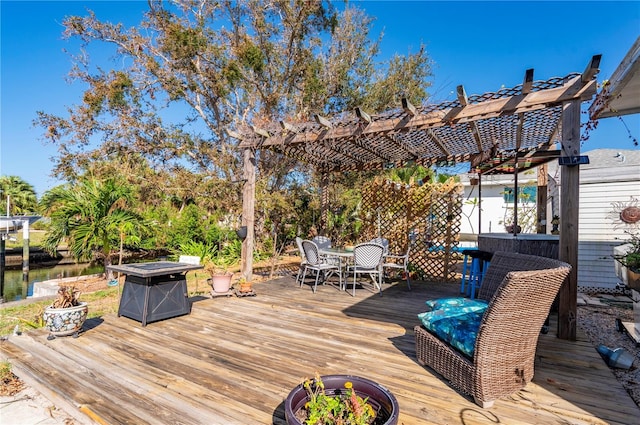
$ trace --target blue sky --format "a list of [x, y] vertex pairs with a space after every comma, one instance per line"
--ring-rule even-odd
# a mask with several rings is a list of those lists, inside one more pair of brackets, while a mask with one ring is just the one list
[[[438, 102], [455, 98], [455, 86], [462, 84], [469, 95], [499, 90], [502, 86], [511, 87], [522, 83], [526, 69], [534, 68], [536, 81], [583, 71], [594, 54], [603, 54], [598, 81], [608, 79], [640, 33], [640, 2], [577, 2], [509, 2], [351, 1], [375, 17], [374, 36], [384, 30], [380, 58], [417, 51], [422, 42], [434, 63], [431, 99]], [[77, 84], [71, 85], [65, 80], [71, 63], [64, 49], [70, 45], [61, 38], [63, 17], [94, 10], [99, 18], [134, 26], [147, 6], [147, 1], [0, 1], [1, 33], [0, 64], [0, 175], [18, 175], [35, 187], [38, 195], [60, 183], [50, 176], [55, 147], [43, 143], [41, 129], [31, 126], [38, 110], [64, 115], [67, 106], [79, 103], [83, 87]], [[582, 147], [583, 152], [598, 148], [635, 149], [625, 125], [634, 137], [640, 140], [640, 116], [636, 115], [623, 117], [624, 123], [616, 118], [603, 119]]]

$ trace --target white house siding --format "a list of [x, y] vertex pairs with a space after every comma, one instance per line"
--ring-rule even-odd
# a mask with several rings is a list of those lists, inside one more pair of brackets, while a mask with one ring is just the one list
[[[482, 178], [481, 187], [482, 222], [481, 227], [481, 233], [495, 233], [506, 232], [503, 223], [506, 208], [513, 208], [513, 204], [504, 202], [503, 190], [507, 187], [514, 187], [513, 178], [510, 176], [488, 176]], [[473, 199], [477, 199], [479, 191], [478, 186], [470, 186], [466, 178], [461, 178], [464, 188], [464, 200], [462, 209], [463, 217], [461, 221], [461, 234], [477, 234], [479, 228], [478, 215], [479, 207], [472, 204]], [[536, 182], [536, 178], [535, 174], [528, 173], [519, 175], [519, 186]]]
[[583, 166], [580, 171], [579, 249], [578, 266], [578, 289], [583, 292], [620, 292], [619, 279], [615, 273], [615, 262], [612, 257], [614, 247], [620, 245], [627, 237], [624, 227], [619, 225], [619, 221], [615, 220], [614, 202], [628, 202], [632, 197], [640, 198], [640, 151], [601, 149], [585, 153], [590, 157], [590, 164]]
[[[625, 238], [624, 229], [620, 226], [614, 226], [613, 213], [613, 202], [628, 202], [632, 196], [640, 199], [640, 150], [628, 150], [600, 149], [582, 153], [590, 157], [590, 164], [581, 166], [580, 177], [579, 244], [578, 265], [578, 290], [584, 292], [620, 292], [618, 286], [620, 282], [615, 273], [612, 255], [614, 246], [620, 245]], [[499, 223], [503, 220], [505, 208], [510, 206], [504, 202], [502, 192], [505, 187], [513, 186], [513, 178], [509, 176], [487, 176], [482, 179], [482, 233], [497, 232], [504, 232], [504, 226]], [[548, 168], [549, 173], [547, 216], [547, 233], [551, 231], [551, 216], [557, 213], [559, 203], [556, 187], [560, 185], [560, 171], [556, 161], [551, 161]], [[461, 222], [461, 240], [466, 234], [478, 234], [478, 207], [465, 202], [462, 209], [464, 216]], [[470, 186], [466, 175], [461, 175], [465, 199], [471, 200], [478, 197], [478, 186]], [[519, 174], [519, 185], [537, 181], [536, 172]]]

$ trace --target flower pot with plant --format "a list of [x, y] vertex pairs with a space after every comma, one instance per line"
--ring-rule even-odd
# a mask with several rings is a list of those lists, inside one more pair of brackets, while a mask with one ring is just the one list
[[247, 279], [243, 277], [238, 280], [238, 290], [239, 292], [244, 294], [249, 293], [251, 293], [253, 289], [252, 286], [252, 282], [247, 280]]
[[219, 256], [210, 260], [205, 264], [204, 269], [211, 275], [210, 279], [213, 290], [216, 293], [225, 293], [229, 292], [231, 285], [232, 273], [228, 271], [228, 261], [223, 256]]
[[614, 255], [614, 258], [625, 268], [627, 280], [627, 286], [631, 289], [635, 289], [636, 291], [640, 291], [640, 235], [633, 233], [632, 232], [631, 237], [628, 241], [628, 246], [625, 253]]
[[559, 227], [560, 219], [558, 215], [554, 215], [552, 218], [551, 225], [552, 223], [552, 228], [551, 233], [555, 235], [559, 234]]
[[399, 407], [397, 400], [390, 391], [375, 382], [357, 376], [343, 375], [332, 375], [320, 376], [317, 372], [315, 378], [306, 380], [291, 391], [285, 401], [285, 417], [288, 425], [316, 424], [373, 425], [394, 425], [398, 423]]
[[77, 300], [81, 293], [72, 286], [61, 286], [58, 290], [56, 299], [50, 306], [46, 307], [43, 313], [44, 326], [49, 330], [51, 339], [57, 336], [63, 336], [72, 335], [76, 338], [86, 319], [88, 311], [88, 303]]

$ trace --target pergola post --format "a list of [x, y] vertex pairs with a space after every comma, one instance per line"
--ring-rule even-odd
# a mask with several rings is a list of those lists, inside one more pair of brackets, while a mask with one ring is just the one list
[[[577, 303], [578, 249], [579, 192], [579, 173], [580, 169], [578, 165], [572, 166], [563, 166], [561, 171], [560, 222], [559, 259], [571, 265], [572, 269], [558, 293], [558, 338], [575, 341], [576, 337]], [[580, 156], [580, 99], [563, 103], [562, 124], [562, 150], [564, 156], [575, 157]]]
[[318, 231], [318, 235], [325, 235], [328, 219], [329, 197], [329, 173], [325, 172], [322, 172], [320, 182], [321, 205], [320, 220], [320, 225]]
[[537, 210], [537, 234], [546, 234], [547, 230], [546, 218], [547, 216], [547, 205], [548, 197], [547, 193], [548, 187], [548, 169], [547, 164], [543, 164], [538, 168], [537, 179], [537, 196], [536, 200]]
[[247, 231], [246, 236], [242, 243], [241, 258], [241, 275], [249, 282], [252, 278], [254, 244], [255, 245], [254, 229], [255, 217], [254, 219], [255, 203], [256, 160], [254, 149], [249, 148], [245, 148], [243, 152], [243, 176], [244, 176], [242, 217], [241, 225], [246, 227]]

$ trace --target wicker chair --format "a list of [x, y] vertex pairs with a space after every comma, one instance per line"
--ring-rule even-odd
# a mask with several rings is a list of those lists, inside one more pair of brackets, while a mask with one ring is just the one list
[[488, 300], [489, 304], [483, 316], [475, 344], [473, 360], [436, 337], [422, 326], [415, 326], [417, 359], [420, 364], [428, 366], [437, 372], [463, 393], [471, 395], [479, 406], [489, 409], [496, 399], [516, 392], [525, 387], [533, 378], [535, 353], [540, 330], [548, 315], [551, 306], [564, 280], [571, 270], [570, 265], [554, 259], [507, 252], [496, 252], [493, 257], [478, 295], [478, 299]]

